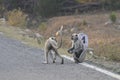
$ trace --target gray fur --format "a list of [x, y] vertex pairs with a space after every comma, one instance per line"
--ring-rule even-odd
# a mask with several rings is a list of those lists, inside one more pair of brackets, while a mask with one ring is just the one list
[[[72, 46], [68, 51], [68, 53], [74, 54], [73, 55], [75, 62], [77, 62], [77, 63], [82, 61], [79, 60], [82, 60], [78, 58], [80, 57], [81, 58], [81, 55], [84, 50], [84, 48], [83, 44], [81, 40], [78, 40], [78, 34], [74, 33], [75, 34], [72, 34], [71, 38], [72, 42]], [[78, 56], [76, 56], [77, 54]], [[79, 56], [79, 55], [80, 55], [80, 56]]]
[[44, 48], [45, 54], [45, 62], [43, 63], [48, 63], [48, 54], [52, 52], [52, 51], [55, 52], [55, 57], [53, 59], [53, 63], [55, 63], [56, 57], [57, 55], [60, 59], [61, 57], [61, 64], [65, 63], [64, 62], [63, 58], [62, 58], [58, 52], [58, 50], [57, 41], [55, 37], [50, 37], [47, 41], [46, 39], [45, 46], [45, 50]]

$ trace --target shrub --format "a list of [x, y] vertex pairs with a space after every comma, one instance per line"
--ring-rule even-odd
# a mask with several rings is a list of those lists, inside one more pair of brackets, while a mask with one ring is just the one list
[[109, 58], [114, 61], [120, 61], [120, 54], [118, 53], [114, 53], [110, 55]]
[[26, 26], [26, 17], [28, 16], [19, 9], [18, 10], [16, 9], [13, 10], [8, 12], [7, 16], [8, 18], [8, 22], [11, 26], [24, 27]]
[[87, 21], [85, 20], [83, 20], [82, 24], [85, 25], [87, 25]]
[[47, 29], [46, 24], [47, 23], [43, 22], [39, 25], [39, 28], [38, 26], [39, 31], [43, 32]]
[[117, 16], [116, 18], [116, 13], [114, 12], [113, 11], [110, 15], [110, 19], [114, 24], [116, 22]]

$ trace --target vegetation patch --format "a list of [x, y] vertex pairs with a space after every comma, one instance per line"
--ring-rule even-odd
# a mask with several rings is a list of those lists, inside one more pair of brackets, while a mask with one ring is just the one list
[[8, 22], [11, 26], [21, 27], [21, 28], [26, 26], [27, 21], [26, 20], [27, 15], [24, 13], [19, 9], [15, 9], [11, 11], [10, 10], [7, 14]]
[[116, 21], [117, 17], [115, 12], [112, 12], [110, 15], [110, 19], [114, 24]]

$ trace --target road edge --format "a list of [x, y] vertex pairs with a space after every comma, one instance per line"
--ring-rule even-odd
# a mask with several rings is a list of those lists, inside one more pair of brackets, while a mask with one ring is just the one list
[[[109, 71], [96, 66], [89, 64], [85, 62], [81, 63], [79, 63], [79, 64], [84, 66], [95, 70], [105, 74], [112, 77], [117, 79], [120, 80], [120, 75], [113, 73]], [[63, 57], [73, 62], [74, 62], [74, 59], [66, 55], [62, 55], [62, 57]]]

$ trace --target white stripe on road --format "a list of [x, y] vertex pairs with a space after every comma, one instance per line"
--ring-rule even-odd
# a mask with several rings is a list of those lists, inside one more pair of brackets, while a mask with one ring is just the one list
[[[84, 63], [79, 63], [82, 65], [90, 68], [100, 72], [110, 76], [119, 80], [120, 80], [120, 75], [113, 73], [104, 69], [91, 65], [87, 63], [83, 62]], [[63, 57], [72, 61], [74, 61], [74, 59], [65, 55], [62, 55]]]

